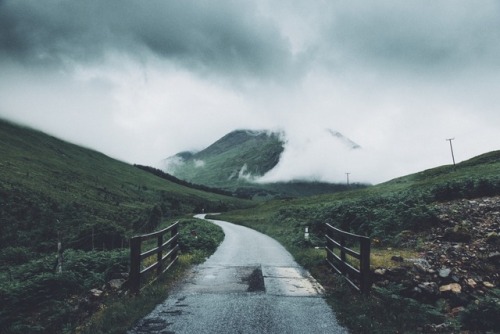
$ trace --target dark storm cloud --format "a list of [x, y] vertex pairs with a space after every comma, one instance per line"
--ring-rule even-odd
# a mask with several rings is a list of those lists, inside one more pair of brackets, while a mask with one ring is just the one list
[[387, 0], [389, 1], [351, 1], [346, 5], [338, 3], [331, 8], [331, 13], [324, 39], [331, 47], [332, 54], [344, 61], [350, 61], [361, 65], [390, 67], [412, 71], [433, 70], [454, 71], [471, 66], [475, 68], [483, 66], [500, 68], [500, 1], [399, 1]]
[[[377, 182], [449, 162], [449, 147], [444, 138], [456, 137], [456, 160], [465, 159], [498, 148], [500, 72], [500, 0], [494, 0], [331, 0], [325, 1], [289, 0], [0, 0], [0, 116], [93, 148], [128, 162], [153, 165], [165, 157], [187, 149], [201, 149], [235, 128], [285, 129], [288, 141], [284, 161], [271, 178], [282, 181], [301, 177], [343, 181], [347, 170], [359, 181]], [[333, 144], [324, 128], [337, 130], [360, 144], [364, 148], [348, 156]]]
[[248, 4], [236, 4], [232, 2], [190, 1], [136, 1], [132, 0], [86, 1], [35, 0], [29, 1], [12, 1], [0, 1], [0, 52], [12, 59], [20, 60], [27, 64], [59, 64], [71, 62], [98, 62], [109, 52], [120, 52], [142, 59], [148, 51], [158, 56], [179, 62], [186, 66], [206, 70], [252, 74], [263, 76], [283, 73], [291, 61], [288, 42], [271, 22], [258, 16], [256, 8]]

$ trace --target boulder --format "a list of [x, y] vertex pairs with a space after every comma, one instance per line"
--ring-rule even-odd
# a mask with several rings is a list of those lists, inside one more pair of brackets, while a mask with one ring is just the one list
[[416, 259], [409, 259], [406, 261], [413, 263], [414, 268], [419, 272], [424, 273], [432, 273], [434, 272], [431, 267], [431, 266], [427, 260], [422, 258], [418, 258]]
[[449, 277], [450, 273], [451, 273], [451, 269], [444, 267], [439, 270], [439, 275], [441, 278], [445, 278]]
[[484, 283], [483, 281], [483, 285], [488, 288], [494, 288], [495, 286], [495, 285], [489, 282], [485, 281]]
[[486, 237], [486, 242], [492, 244], [499, 244], [500, 242], [500, 237], [498, 233], [496, 232], [489, 232]]
[[436, 283], [434, 282], [422, 282], [424, 283], [420, 283], [418, 286], [422, 291], [430, 295], [437, 295], [438, 291], [438, 287]]
[[92, 298], [96, 299], [100, 298], [103, 294], [104, 292], [102, 290], [94, 288], [90, 290], [90, 294]]
[[450, 284], [444, 285], [440, 287], [439, 286], [439, 291], [442, 292], [452, 292], [456, 294], [461, 293], [461, 289], [462, 289], [461, 285], [457, 283], [452, 283]]
[[443, 239], [447, 241], [456, 242], [470, 242], [472, 238], [472, 236], [468, 228], [467, 228], [462, 225], [456, 225], [455, 227], [451, 228], [447, 228], [444, 232]]
[[474, 279], [470, 278], [468, 280], [467, 278], [467, 282], [466, 280], [468, 286], [473, 289], [475, 289], [477, 285], [477, 283]]
[[113, 290], [120, 290], [125, 282], [125, 279], [113, 279], [109, 281], [108, 282], [108, 286]]

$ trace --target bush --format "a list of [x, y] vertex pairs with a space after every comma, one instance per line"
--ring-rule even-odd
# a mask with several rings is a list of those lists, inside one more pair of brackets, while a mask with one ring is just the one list
[[338, 315], [341, 322], [351, 329], [351, 333], [410, 333], [417, 332], [417, 328], [421, 328], [426, 324], [440, 324], [444, 321], [444, 317], [440, 314], [438, 310], [432, 306], [418, 303], [415, 299], [401, 297], [402, 286], [395, 284], [391, 284], [385, 288], [374, 288], [372, 294], [365, 296], [354, 292], [340, 276], [336, 276], [335, 287], [332, 294], [329, 299]]
[[486, 179], [482, 178], [476, 179], [471, 178], [469, 179], [464, 179], [452, 181], [437, 185], [431, 189], [431, 193], [436, 201], [445, 201], [466, 198], [476, 198], [488, 196], [492, 196], [500, 194], [500, 180], [496, 179]]
[[463, 325], [463, 328], [467, 330], [487, 332], [485, 331], [500, 332], [500, 299], [495, 297], [487, 296], [489, 297], [483, 297], [468, 306], [461, 315], [460, 319]]
[[180, 221], [180, 231], [179, 246], [182, 252], [189, 253], [196, 250], [205, 252], [209, 254], [213, 253], [224, 238], [224, 234], [221, 229], [208, 222], [196, 219], [191, 219], [187, 220]]
[[[303, 227], [309, 226], [312, 244], [322, 244], [315, 239], [324, 240], [325, 228], [324, 222], [328, 222], [331, 225], [352, 233], [374, 237], [387, 244], [394, 244], [395, 236], [404, 230], [420, 231], [434, 225], [438, 221], [436, 212], [433, 206], [429, 205], [427, 195], [423, 193], [400, 192], [382, 196], [363, 197], [355, 200], [339, 201], [328, 205], [305, 207], [300, 206], [294, 207], [284, 207], [279, 209], [272, 219], [277, 225], [285, 226], [289, 229], [293, 228], [295, 234], [296, 228], [301, 227], [300, 233], [303, 240]], [[297, 241], [304, 243], [299, 237]]]
[[79, 318], [78, 309], [73, 305], [75, 301], [72, 297], [84, 294], [91, 288], [100, 286], [110, 277], [111, 273], [127, 271], [129, 253], [128, 249], [105, 252], [101, 251], [86, 252], [77, 250], [68, 250], [64, 252], [63, 272], [59, 274], [55, 273], [55, 254], [32, 260], [23, 264], [11, 268], [9, 278], [0, 281], [0, 327], [3, 333], [56, 333], [61, 331], [63, 327], [74, 324]]
[[7, 265], [5, 266], [13, 265], [17, 265], [22, 264], [28, 262], [32, 258], [33, 254], [28, 248], [24, 247], [7, 247], [0, 251], [0, 266]]

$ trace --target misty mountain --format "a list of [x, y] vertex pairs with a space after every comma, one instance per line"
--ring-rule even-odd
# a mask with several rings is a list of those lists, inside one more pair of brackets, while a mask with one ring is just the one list
[[[268, 196], [270, 191], [274, 197], [277, 193], [283, 196], [296, 196], [302, 194], [312, 194], [339, 191], [337, 184], [334, 191], [328, 183], [314, 182], [308, 182], [304, 180], [288, 180], [284, 182], [269, 184], [260, 184], [255, 182], [278, 165], [283, 153], [286, 149], [286, 134], [282, 132], [242, 130], [237, 130], [227, 134], [215, 142], [199, 152], [181, 152], [162, 161], [162, 169], [178, 178], [192, 183], [241, 191], [244, 187], [246, 192], [251, 188], [253, 193], [257, 193], [264, 188]], [[326, 129], [327, 133], [331, 134], [332, 139], [351, 149], [359, 149], [360, 146], [337, 131]], [[293, 191], [287, 183], [294, 182]], [[317, 190], [310, 190], [311, 186]]]
[[165, 171], [179, 178], [193, 183], [221, 187], [232, 187], [242, 182], [245, 183], [263, 175], [277, 165], [284, 147], [283, 133], [264, 131], [236, 130], [224, 136], [206, 148], [198, 152], [182, 152], [163, 160], [163, 167]]

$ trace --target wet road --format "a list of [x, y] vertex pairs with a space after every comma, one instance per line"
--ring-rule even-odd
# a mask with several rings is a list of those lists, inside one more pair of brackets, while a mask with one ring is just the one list
[[[290, 254], [274, 239], [248, 228], [217, 220], [209, 221], [224, 228], [225, 239], [214, 254], [203, 264], [195, 267], [185, 282], [151, 313], [140, 321], [129, 333], [133, 334], [152, 333], [329, 333], [348, 333], [337, 322], [333, 313], [322, 297], [322, 287], [301, 267], [295, 262]], [[204, 215], [198, 215], [197, 218], [204, 218]]]

